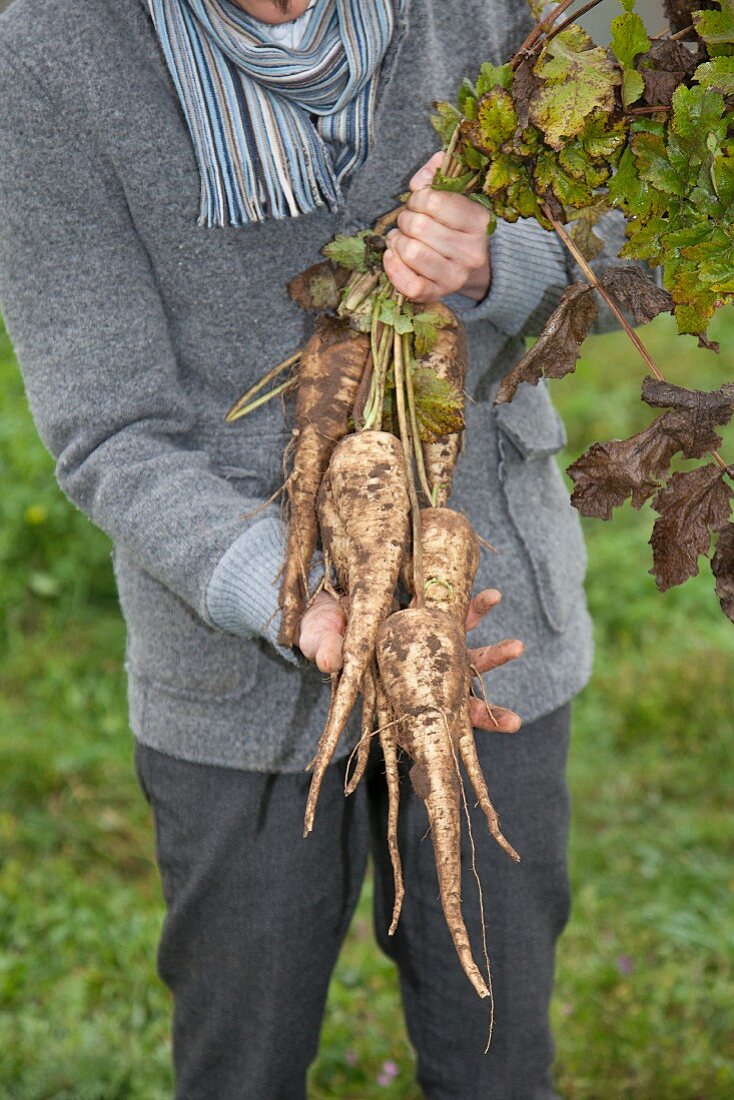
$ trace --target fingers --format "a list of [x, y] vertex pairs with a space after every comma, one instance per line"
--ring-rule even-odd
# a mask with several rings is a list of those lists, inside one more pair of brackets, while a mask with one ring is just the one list
[[489, 732], [512, 733], [517, 732], [521, 727], [522, 721], [516, 713], [503, 707], [489, 706], [481, 700], [472, 697], [469, 702], [472, 725], [476, 728]]
[[[400, 230], [392, 230], [387, 239], [389, 250], [396, 255], [412, 272], [433, 284], [444, 294], [453, 292], [463, 286], [468, 277], [468, 268], [455, 256], [451, 255], [450, 243], [444, 246], [449, 255], [445, 255], [429, 244], [427, 238], [420, 239], [406, 234]], [[434, 237], [451, 232], [439, 227], [435, 230], [429, 227], [429, 236]], [[405, 216], [401, 213], [399, 220]]]
[[320, 671], [328, 674], [338, 671], [342, 664], [343, 637], [346, 627], [346, 616], [338, 601], [326, 592], [321, 592], [316, 596], [308, 609], [302, 617], [299, 636], [299, 647], [306, 658], [315, 662]]
[[479, 674], [490, 671], [522, 656], [525, 648], [523, 643], [516, 639], [508, 639], [498, 643], [475, 649], [469, 650], [469, 658], [472, 665]]
[[474, 629], [488, 612], [500, 602], [502, 597], [498, 589], [487, 589], [479, 592], [472, 599], [469, 605], [466, 621], [466, 627], [467, 631]]
[[475, 235], [481, 239], [486, 239], [490, 216], [489, 210], [481, 204], [473, 201], [466, 196], [453, 192], [435, 190], [429, 186], [425, 186], [411, 193], [407, 205], [409, 210], [428, 215], [431, 219], [441, 223], [449, 229]]
[[383, 254], [383, 267], [390, 281], [398, 292], [415, 302], [437, 302], [446, 292], [432, 280], [421, 273], [414, 270], [403, 260], [396, 250], [390, 247]]

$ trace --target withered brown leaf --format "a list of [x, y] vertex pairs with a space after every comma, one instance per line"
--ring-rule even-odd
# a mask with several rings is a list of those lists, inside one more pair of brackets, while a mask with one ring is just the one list
[[716, 550], [712, 559], [712, 571], [716, 579], [715, 590], [720, 602], [722, 609], [729, 619], [734, 622], [734, 523], [728, 523], [721, 531], [719, 535]]
[[288, 294], [300, 308], [309, 311], [322, 311], [336, 309], [339, 303], [341, 289], [347, 284], [351, 273], [345, 268], [328, 260], [313, 265], [290, 280], [287, 286]]
[[673, 299], [669, 292], [655, 285], [646, 273], [635, 265], [613, 267], [607, 268], [598, 280], [621, 309], [630, 315], [635, 324], [644, 324], [650, 321], [661, 312], [669, 312], [673, 307]]
[[660, 514], [654, 525], [650, 541], [653, 552], [653, 567], [650, 571], [656, 580], [657, 586], [662, 592], [698, 573], [698, 556], [708, 553], [712, 532], [720, 530], [729, 522], [733, 491], [724, 480], [724, 472], [713, 462], [688, 471], [675, 473], [666, 486], [657, 493], [651, 505]]
[[595, 443], [573, 463], [568, 467], [567, 472], [575, 484], [570, 501], [583, 515], [607, 520], [611, 518], [613, 508], [620, 505], [630, 496], [633, 507], [638, 508], [660, 488], [660, 480], [668, 470], [671, 458], [678, 448], [675, 441], [661, 429], [661, 422], [666, 418], [660, 417], [642, 431], [627, 439]]
[[689, 458], [700, 457], [721, 443], [721, 437], [715, 430], [713, 426], [727, 424], [734, 414], [734, 383], [726, 383], [714, 391], [692, 390], [647, 376], [642, 384], [642, 400], [650, 406], [660, 408], [668, 407], [674, 411], [661, 419], [661, 427], [670, 436], [678, 441], [677, 449]]
[[571, 503], [585, 516], [610, 519], [614, 508], [630, 496], [633, 507], [638, 508], [660, 488], [660, 481], [666, 477], [673, 456], [680, 451], [688, 458], [700, 457], [722, 442], [713, 425], [728, 423], [734, 413], [734, 383], [729, 383], [710, 393], [686, 389], [648, 376], [643, 382], [642, 397], [649, 406], [661, 408], [669, 407], [670, 411], [652, 421], [646, 428], [627, 439], [594, 444], [566, 470], [575, 483]]
[[512, 400], [520, 383], [524, 381], [536, 386], [541, 377], [561, 378], [574, 370], [580, 354], [581, 345], [588, 335], [597, 316], [598, 308], [593, 289], [588, 284], [579, 282], [569, 286], [548, 321], [543, 332], [536, 342], [507, 375], [500, 386], [494, 404], [501, 404]]
[[525, 130], [529, 123], [529, 113], [530, 101], [542, 81], [533, 73], [534, 57], [530, 57], [522, 61], [515, 71], [512, 84], [512, 96], [515, 106], [518, 122], [518, 130]]
[[650, 50], [637, 58], [637, 66], [644, 83], [644, 103], [648, 105], [671, 105], [673, 93], [679, 85], [686, 82], [693, 74], [697, 65], [696, 57], [682, 42], [659, 39], [652, 42]]

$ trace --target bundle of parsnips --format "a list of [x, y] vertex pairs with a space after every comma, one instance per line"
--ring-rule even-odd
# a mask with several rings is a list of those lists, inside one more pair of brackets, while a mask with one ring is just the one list
[[[585, 514], [605, 517], [628, 496], [637, 508], [650, 497], [660, 515], [653, 533], [654, 569], [661, 589], [693, 575], [714, 531], [720, 534], [712, 564], [723, 609], [734, 618], [734, 525], [729, 521], [732, 469], [719, 456], [717, 428], [734, 413], [734, 383], [708, 394], [667, 384], [631, 326], [672, 308], [682, 331], [700, 334], [718, 305], [734, 300], [734, 113], [727, 95], [734, 95], [734, 0], [723, 0], [724, 10], [690, 14], [686, 0], [676, 0], [675, 15], [684, 25], [652, 41], [630, 0], [612, 24], [612, 49], [598, 48], [574, 21], [562, 18], [572, 0], [564, 0], [535, 29], [507, 65], [484, 65], [476, 81], [464, 81], [456, 105], [438, 104], [435, 124], [447, 151], [433, 186], [470, 195], [506, 221], [531, 217], [560, 236], [588, 279], [568, 288], [537, 343], [505, 379], [496, 401], [510, 401], [520, 383], [569, 374], [596, 315], [598, 293], [619, 319], [651, 371], [642, 388], [645, 402], [668, 410], [631, 440], [597, 443], [571, 467], [574, 503]], [[383, 749], [389, 793], [389, 842], [395, 877], [394, 932], [404, 894], [397, 840], [399, 750], [410, 757], [412, 786], [427, 807], [444, 910], [462, 965], [481, 997], [490, 990], [472, 955], [461, 911], [459, 846], [463, 795], [462, 762], [492, 834], [513, 859], [519, 858], [502, 834], [478, 761], [471, 718], [472, 670], [466, 639], [466, 617], [480, 544], [467, 518], [446, 507], [462, 437], [466, 345], [459, 322], [445, 306], [420, 307], [398, 295], [383, 272], [381, 258], [395, 210], [373, 228], [324, 246], [327, 259], [295, 278], [288, 289], [299, 304], [319, 314], [312, 339], [290, 361], [294, 374], [266, 396], [295, 389], [296, 418], [286, 490], [289, 524], [288, 557], [281, 586], [282, 643], [297, 645], [300, 619], [308, 603], [311, 559], [319, 540], [324, 551], [327, 584], [348, 613], [341, 674], [334, 678], [329, 716], [314, 761], [304, 830], [311, 831], [323, 775], [360, 693], [362, 697], [362, 736], [347, 793], [359, 784], [374, 735]], [[616, 207], [627, 219], [628, 241], [621, 255], [663, 265], [665, 290], [654, 285], [638, 266], [614, 267], [598, 278], [588, 264], [601, 245], [594, 231], [601, 215]], [[227, 417], [236, 419], [268, 398], [254, 396], [265, 380], [234, 404]], [[711, 451], [710, 463], [669, 475], [673, 456], [700, 457]]]

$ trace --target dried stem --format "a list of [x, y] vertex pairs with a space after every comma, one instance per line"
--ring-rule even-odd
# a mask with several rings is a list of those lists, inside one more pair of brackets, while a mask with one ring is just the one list
[[667, 112], [672, 111], [672, 105], [665, 105], [660, 104], [656, 105], [626, 108], [626, 115], [642, 115], [654, 113]]
[[420, 484], [429, 504], [433, 504], [433, 497], [426, 471], [417, 418], [411, 359], [410, 354], [410, 335], [406, 333], [403, 337], [404, 363], [407, 401], [416, 463]]
[[573, 24], [582, 16], [602, 2], [602, 0], [588, 0], [588, 2], [556, 27], [546, 37], [545, 43], [550, 41], [556, 36]]
[[[403, 348], [402, 337], [396, 331], [394, 338], [395, 389], [397, 413], [407, 472], [408, 488], [411, 507], [413, 542], [413, 551], [412, 560], [415, 607], [425, 607], [424, 578], [422, 555], [420, 507], [417, 496], [413, 466], [413, 448], [406, 410], [405, 395], [405, 374], [403, 360]], [[398, 295], [398, 306], [402, 306], [404, 300], [403, 295]]]
[[511, 60], [513, 70], [517, 69], [522, 62], [532, 51], [543, 34], [546, 34], [555, 22], [568, 8], [575, 0], [561, 0], [557, 7], [543, 20], [539, 21], [528, 35]]
[[274, 397], [283, 393], [297, 384], [297, 377], [291, 377], [265, 394], [246, 405], [242, 405], [242, 399], [237, 402], [236, 411], [230, 410], [225, 419], [229, 422], [242, 418], [268, 402]]
[[281, 373], [299, 362], [303, 351], [299, 349], [296, 353], [285, 360], [269, 371], [256, 383], [245, 392], [232, 406], [225, 416], [226, 423], [232, 423], [241, 416], [246, 415], [245, 409], [250, 399]]
[[[626, 319], [616, 303], [596, 277], [596, 275], [563, 226], [554, 216], [545, 203], [540, 207], [565, 246], [574, 258], [589, 282], [597, 291], [606, 303], [636, 348], [651, 372], [661, 381], [665, 381], [665, 377], [656, 365], [647, 349], [636, 332]], [[728, 467], [716, 450], [710, 450], [710, 454], [723, 471], [728, 472]]]

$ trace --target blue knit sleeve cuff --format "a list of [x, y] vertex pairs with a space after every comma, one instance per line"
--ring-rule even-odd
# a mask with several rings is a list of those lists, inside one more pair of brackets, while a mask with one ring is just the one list
[[[280, 517], [271, 513], [246, 529], [230, 547], [216, 565], [207, 588], [207, 609], [213, 624], [223, 631], [243, 637], [264, 637], [288, 663], [295, 665], [303, 663], [297, 651], [278, 644], [281, 615], [278, 605], [280, 572], [285, 556], [285, 532]], [[320, 555], [315, 555], [310, 576], [312, 589], [317, 586], [323, 574], [323, 563]]]
[[478, 303], [459, 293], [448, 296], [442, 300], [468, 325], [477, 321], [489, 321], [499, 330], [510, 336], [518, 335], [548, 292], [549, 287], [557, 287], [561, 293], [569, 282], [563, 246], [554, 234], [545, 230], [533, 219], [520, 219], [514, 223], [499, 220], [493, 234], [488, 238], [491, 262], [491, 284], [487, 295]]

